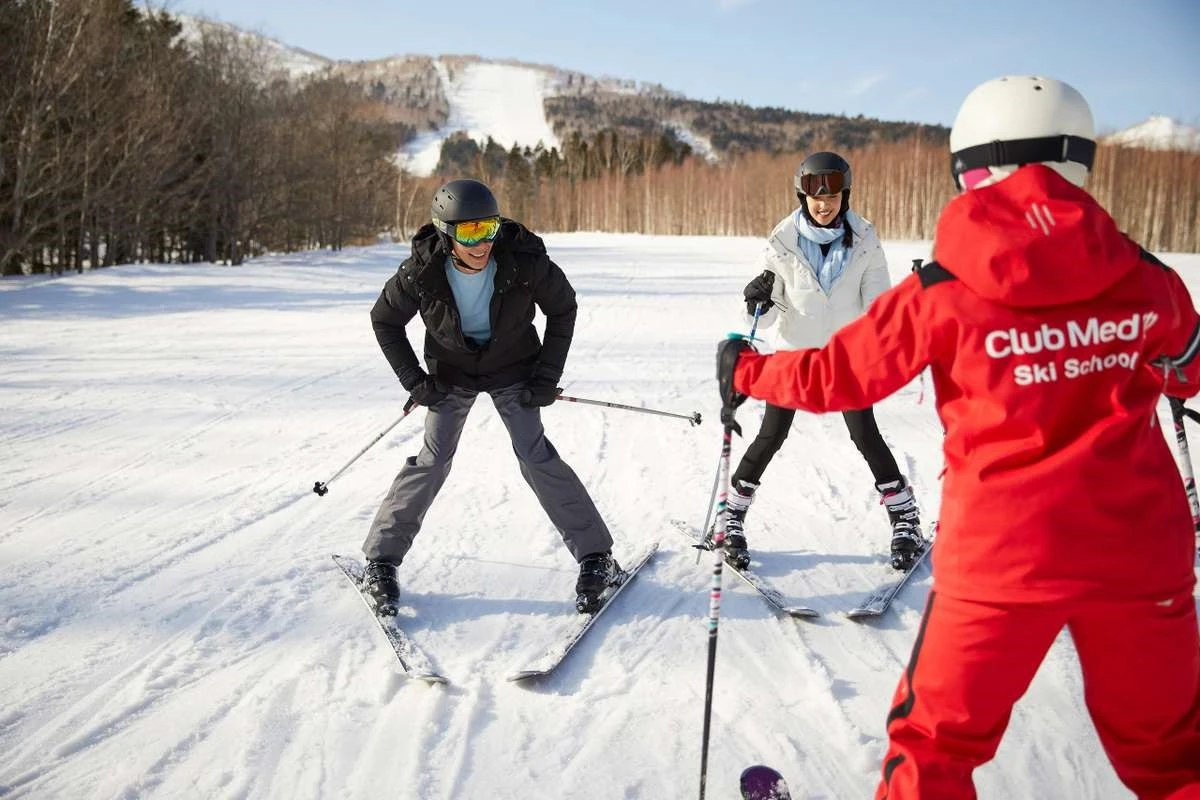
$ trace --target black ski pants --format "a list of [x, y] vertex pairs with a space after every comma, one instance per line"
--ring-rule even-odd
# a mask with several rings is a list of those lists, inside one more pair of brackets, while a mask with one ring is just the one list
[[[789, 432], [797, 411], [767, 404], [759, 432], [744, 454], [732, 478], [735, 488], [739, 480], [759, 485], [766, 467], [782, 446]], [[901, 474], [893, 456], [883, 439], [876, 422], [872, 408], [842, 412], [851, 439], [868, 464], [877, 485], [901, 479]]]

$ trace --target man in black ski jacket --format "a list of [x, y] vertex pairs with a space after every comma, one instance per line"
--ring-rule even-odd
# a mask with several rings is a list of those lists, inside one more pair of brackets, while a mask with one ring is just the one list
[[[620, 578], [620, 568], [611, 556], [612, 536], [582, 483], [545, 436], [539, 409], [555, 401], [573, 334], [577, 308], [574, 290], [562, 270], [549, 258], [542, 240], [518, 222], [501, 217], [495, 197], [487, 186], [475, 180], [454, 180], [437, 190], [432, 205], [432, 223], [421, 227], [412, 240], [411, 254], [387, 283], [371, 312], [372, 326], [383, 353], [412, 401], [427, 407], [423, 448], [399, 471], [373, 522], [363, 548], [368, 561], [363, 585], [381, 615], [395, 614], [400, 596], [396, 570], [413, 543], [425, 515], [447, 477], [466, 417], [479, 393], [488, 394], [506, 426], [523, 475], [580, 567], [576, 589], [579, 612], [595, 612], [601, 592]], [[423, 369], [404, 328], [419, 312], [426, 328]], [[533, 324], [536, 306], [546, 317], [544, 343]]]

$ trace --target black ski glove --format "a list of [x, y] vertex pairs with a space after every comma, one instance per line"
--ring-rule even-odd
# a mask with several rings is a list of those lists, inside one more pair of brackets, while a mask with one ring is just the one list
[[746, 302], [747, 314], [754, 315], [757, 306], [761, 303], [763, 313], [773, 306], [772, 293], [775, 278], [775, 274], [769, 270], [764, 270], [761, 275], [757, 276], [747, 284], [744, 290], [744, 298]]
[[426, 374], [423, 378], [410, 389], [410, 403], [414, 403], [428, 407], [432, 407], [448, 396], [447, 392], [440, 387], [434, 378]]
[[534, 379], [528, 382], [521, 392], [519, 403], [525, 407], [545, 407], [554, 403], [561, 391], [553, 382], [548, 383]]
[[734, 375], [737, 363], [744, 351], [755, 351], [749, 340], [739, 337], [725, 339], [718, 345], [717, 356], [717, 377], [722, 405], [721, 418], [723, 425], [739, 435], [743, 434], [734, 416], [735, 409], [746, 401], [747, 395], [739, 393], [734, 389]]

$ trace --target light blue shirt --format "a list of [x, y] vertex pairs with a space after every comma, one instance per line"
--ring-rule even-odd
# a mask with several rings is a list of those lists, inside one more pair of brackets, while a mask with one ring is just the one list
[[481, 345], [486, 344], [491, 339], [490, 316], [490, 305], [494, 290], [494, 279], [496, 271], [496, 263], [493, 256], [482, 271], [474, 274], [466, 274], [455, 268], [452, 260], [448, 258], [446, 265], [447, 278], [459, 312], [463, 333]]

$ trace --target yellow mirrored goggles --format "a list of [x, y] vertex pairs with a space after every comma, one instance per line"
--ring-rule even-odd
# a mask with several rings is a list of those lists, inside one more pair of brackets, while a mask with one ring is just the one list
[[462, 245], [472, 246], [484, 241], [494, 240], [498, 235], [501, 225], [500, 216], [481, 219], [451, 223], [453, 238]]

